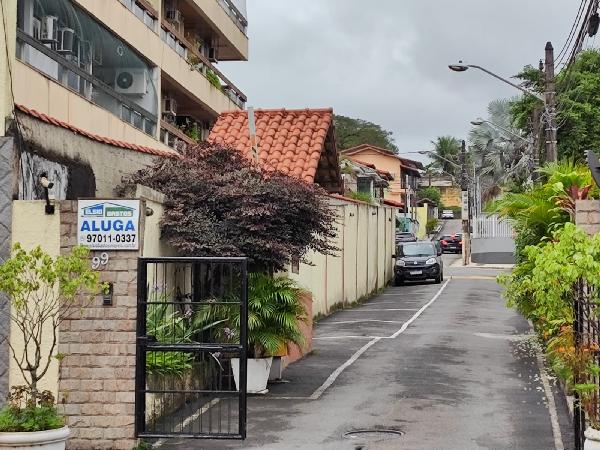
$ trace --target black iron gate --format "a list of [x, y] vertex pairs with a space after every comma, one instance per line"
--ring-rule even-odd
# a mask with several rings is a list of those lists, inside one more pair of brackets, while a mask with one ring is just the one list
[[[594, 363], [600, 366], [600, 319], [598, 316], [597, 294], [585, 281], [581, 280], [574, 286], [575, 296], [575, 300], [573, 305], [574, 319], [573, 323], [574, 339], [575, 351], [588, 352]], [[580, 399], [578, 393], [574, 391], [574, 415], [573, 420], [574, 430], [575, 450], [583, 450], [585, 438], [584, 434], [587, 424], [586, 415], [580, 403]], [[595, 395], [600, 397], [600, 379], [592, 375], [575, 374], [574, 384], [585, 383], [596, 384]]]
[[245, 258], [139, 258], [138, 265], [135, 425], [136, 436], [148, 438], [184, 437], [204, 439], [246, 439], [247, 278], [247, 262]]

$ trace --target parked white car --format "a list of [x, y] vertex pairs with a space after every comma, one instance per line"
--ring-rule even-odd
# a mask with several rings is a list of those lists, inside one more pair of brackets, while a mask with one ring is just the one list
[[453, 219], [454, 217], [454, 212], [451, 210], [443, 210], [441, 215], [442, 219]]

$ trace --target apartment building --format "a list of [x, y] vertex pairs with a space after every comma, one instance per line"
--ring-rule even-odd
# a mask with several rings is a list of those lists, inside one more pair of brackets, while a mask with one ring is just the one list
[[[13, 135], [21, 134], [22, 179], [35, 178], [39, 168], [54, 173], [58, 179], [57, 198], [79, 195], [111, 195], [102, 186], [110, 187], [119, 182], [117, 175], [140, 168], [151, 158], [181, 151], [183, 146], [206, 138], [213, 123], [221, 112], [245, 108], [245, 94], [219, 69], [219, 61], [248, 60], [248, 45], [245, 0], [15, 0], [3, 3], [2, 13], [6, 27], [2, 36], [8, 51], [7, 74], [0, 74], [0, 87], [5, 93], [0, 112], [9, 115], [14, 107]], [[93, 186], [71, 188], [61, 179], [74, 171], [94, 177]], [[37, 198], [22, 192], [20, 198]]]

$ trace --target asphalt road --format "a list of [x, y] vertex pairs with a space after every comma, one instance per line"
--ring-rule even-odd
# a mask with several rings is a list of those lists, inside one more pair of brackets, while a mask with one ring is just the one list
[[[314, 352], [283, 372], [288, 383], [269, 385], [269, 395], [248, 398], [248, 439], [244, 442], [191, 441], [174, 439], [160, 447], [166, 449], [219, 449], [223, 448], [276, 449], [553, 449], [572, 448], [565, 403], [558, 395], [547, 395], [553, 389], [540, 374], [534, 341], [526, 321], [506, 307], [494, 278], [496, 271], [450, 267], [457, 255], [445, 255], [447, 284], [442, 285], [422, 284], [388, 288], [385, 292], [357, 308], [339, 311], [319, 322], [315, 329]], [[379, 430], [386, 428], [404, 435], [388, 435], [377, 432], [354, 437], [344, 437], [345, 432], [365, 429]]]

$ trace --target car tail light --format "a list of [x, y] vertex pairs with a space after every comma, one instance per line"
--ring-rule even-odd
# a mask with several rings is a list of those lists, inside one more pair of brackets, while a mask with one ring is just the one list
[[461, 245], [463, 245], [463, 241], [462, 240], [458, 243]]
[[445, 246], [446, 245], [448, 244], [447, 241], [443, 240], [441, 241], [441, 245]]

